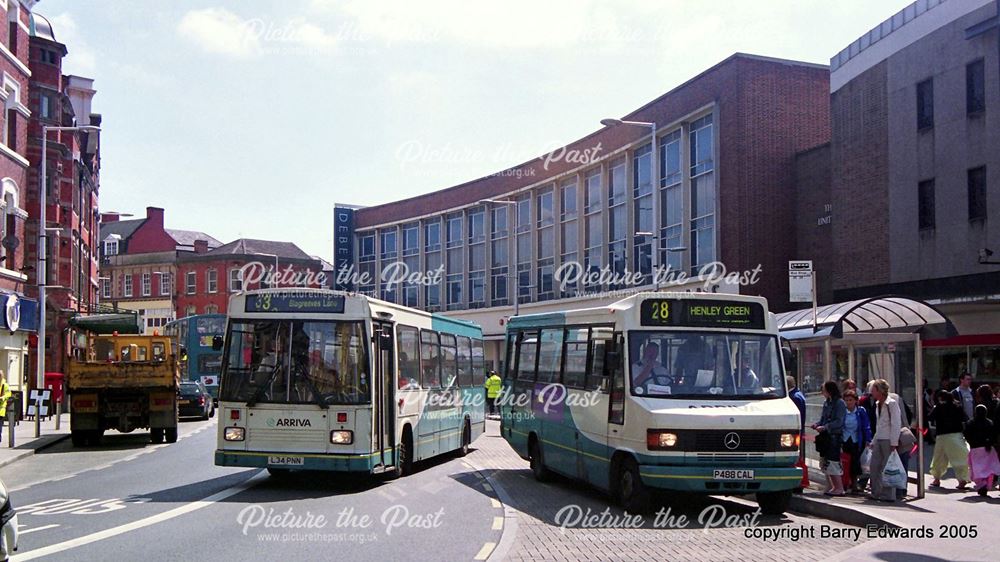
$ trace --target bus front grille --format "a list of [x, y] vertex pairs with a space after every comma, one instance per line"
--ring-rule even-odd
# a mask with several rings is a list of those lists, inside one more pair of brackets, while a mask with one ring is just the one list
[[697, 462], [711, 463], [722, 462], [738, 462], [759, 461], [767, 459], [764, 453], [697, 453], [696, 458]]
[[779, 448], [780, 432], [764, 430], [698, 430], [681, 434], [683, 450], [694, 452], [726, 452], [737, 453], [760, 452], [776, 452]]

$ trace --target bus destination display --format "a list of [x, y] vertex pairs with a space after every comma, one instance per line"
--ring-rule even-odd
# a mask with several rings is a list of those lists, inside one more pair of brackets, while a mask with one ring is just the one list
[[248, 294], [245, 301], [245, 313], [343, 313], [345, 308], [345, 297], [340, 295], [287, 294]]
[[647, 299], [640, 304], [640, 324], [644, 326], [761, 329], [765, 329], [764, 310], [759, 303], [736, 301], [727, 301], [703, 299]]

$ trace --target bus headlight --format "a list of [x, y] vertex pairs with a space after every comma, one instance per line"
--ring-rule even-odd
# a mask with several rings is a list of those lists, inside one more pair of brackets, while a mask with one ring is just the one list
[[240, 427], [226, 427], [224, 430], [224, 441], [243, 441], [245, 438], [245, 432], [244, 428]]
[[660, 450], [674, 447], [677, 443], [678, 439], [677, 435], [674, 433], [651, 429], [647, 431], [647, 448], [651, 450]]
[[800, 437], [798, 433], [784, 433], [780, 435], [780, 446], [783, 448], [798, 448], [800, 443]]
[[349, 430], [333, 430], [330, 434], [330, 444], [340, 444], [345, 445], [353, 443], [353, 432]]

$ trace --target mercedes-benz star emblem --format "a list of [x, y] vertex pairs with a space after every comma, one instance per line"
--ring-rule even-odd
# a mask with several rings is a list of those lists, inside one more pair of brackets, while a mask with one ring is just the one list
[[734, 432], [730, 432], [724, 436], [724, 443], [728, 450], [733, 450], [737, 449], [740, 445], [740, 438], [738, 434]]

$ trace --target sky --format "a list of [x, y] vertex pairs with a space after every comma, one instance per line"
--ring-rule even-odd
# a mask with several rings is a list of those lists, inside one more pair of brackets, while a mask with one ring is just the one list
[[51, 20], [57, 40], [68, 46], [63, 72], [96, 79], [93, 111], [103, 114], [100, 209], [144, 215], [146, 206], [164, 207], [166, 227], [204, 231], [225, 243], [241, 237], [294, 242], [311, 255], [332, 258], [332, 204], [375, 205], [441, 189], [509, 168], [595, 131], [601, 118], [623, 116], [736, 52], [828, 64], [831, 56], [909, 3], [903, 0], [757, 0], [565, 1], [509, 0], [505, 2], [336, 0], [235, 1], [220, 2], [137, 0], [40, 0], [33, 9]]

